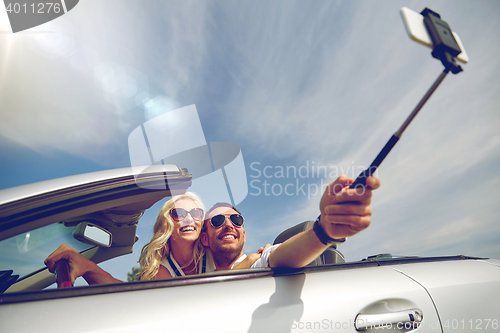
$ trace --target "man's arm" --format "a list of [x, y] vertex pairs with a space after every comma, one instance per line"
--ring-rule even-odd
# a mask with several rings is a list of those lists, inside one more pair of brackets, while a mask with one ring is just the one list
[[67, 260], [69, 265], [72, 284], [77, 278], [81, 276], [86, 280], [89, 285], [94, 284], [106, 284], [124, 282], [115, 278], [101, 268], [96, 264], [86, 258], [81, 254], [67, 245], [62, 243], [44, 262], [50, 272], [54, 273], [54, 267], [56, 262], [63, 259]]
[[[368, 227], [371, 221], [371, 209], [370, 207], [372, 192], [380, 186], [380, 180], [374, 176], [367, 178], [367, 184], [366, 188], [348, 189], [348, 187], [354, 180], [345, 176], [340, 176], [337, 180], [330, 184], [326, 189], [322, 197], [320, 204], [320, 208], [321, 216], [319, 221], [319, 225], [328, 237], [341, 240], [354, 235]], [[308, 264], [314, 260], [326, 250], [331, 245], [322, 243], [316, 234], [312, 227], [303, 232], [293, 236], [284, 242], [269, 255], [269, 263], [270, 267], [286, 267], [299, 268]]]

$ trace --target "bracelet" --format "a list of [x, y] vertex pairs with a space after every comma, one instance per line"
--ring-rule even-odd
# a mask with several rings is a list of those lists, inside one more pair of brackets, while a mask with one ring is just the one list
[[319, 223], [321, 215], [316, 219], [316, 220], [313, 226], [313, 230], [316, 235], [322, 244], [326, 245], [330, 245], [334, 243], [344, 243], [346, 240], [346, 238], [340, 239], [336, 239], [329, 237]]

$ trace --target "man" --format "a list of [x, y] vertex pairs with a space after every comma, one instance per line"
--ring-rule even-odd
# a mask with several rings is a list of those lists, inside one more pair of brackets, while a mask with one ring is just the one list
[[[372, 191], [380, 187], [380, 180], [375, 177], [368, 177], [366, 188], [348, 189], [353, 180], [345, 176], [341, 176], [327, 187], [320, 202], [320, 216], [314, 226], [292, 237], [281, 244], [265, 248], [260, 259], [255, 262], [251, 267], [287, 267], [298, 268], [306, 265], [318, 257], [334, 242], [344, 242], [346, 238], [354, 235], [368, 227], [371, 221], [371, 210], [370, 206]], [[246, 236], [242, 221], [230, 216], [240, 214], [235, 208], [227, 204], [216, 205], [207, 212], [205, 226], [206, 230], [200, 235], [202, 244], [211, 251], [216, 270], [228, 270], [244, 259], [243, 246], [246, 240]], [[62, 258], [71, 261], [71, 276], [75, 279], [81, 276], [90, 284], [101, 284], [123, 282], [115, 278], [79, 253], [66, 245], [62, 245], [44, 261], [52, 273], [55, 263]]]
[[[342, 176], [327, 187], [320, 203], [320, 210], [321, 214], [314, 226], [292, 237], [281, 244], [269, 247], [264, 250], [261, 258], [251, 266], [255, 268], [270, 267], [288, 267], [297, 268], [305, 266], [314, 260], [320, 255], [333, 243], [343, 243], [346, 238], [354, 235], [369, 226], [371, 218], [371, 210], [370, 206], [372, 191], [380, 186], [380, 181], [374, 177], [367, 178], [367, 188], [350, 189], [346, 188], [353, 180]], [[236, 209], [228, 204], [219, 203], [207, 211], [204, 229], [207, 229], [200, 235], [202, 244], [212, 252], [216, 270], [229, 270], [244, 259], [243, 248], [246, 239], [245, 230], [237, 215], [241, 215]], [[217, 221], [212, 222], [215, 216]]]

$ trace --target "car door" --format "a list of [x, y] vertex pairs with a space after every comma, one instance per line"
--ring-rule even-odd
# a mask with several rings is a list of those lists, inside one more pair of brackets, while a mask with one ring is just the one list
[[500, 260], [481, 260], [458, 260], [438, 262], [437, 261], [424, 263], [417, 265], [408, 265], [392, 266], [391, 268], [410, 277], [425, 287], [436, 306], [444, 332], [467, 332], [481, 330], [481, 332], [490, 331], [496, 332], [499, 328], [499, 322], [500, 304], [499, 300], [500, 292]]
[[[171, 279], [162, 281], [146, 281], [117, 285], [81, 287], [70, 290], [56, 290], [20, 295], [5, 295], [3, 300], [9, 304], [0, 305], [0, 320], [7, 331], [27, 332], [36, 327], [52, 331], [95, 332], [151, 332], [155, 331], [212, 332], [355, 332], [359, 329], [369, 332], [386, 325], [394, 332], [406, 332], [411, 314], [419, 313], [423, 317], [418, 332], [442, 332], [434, 305], [423, 287], [402, 273], [373, 262], [367, 262], [305, 268], [306, 269], [251, 270], [208, 274], [204, 276]], [[399, 322], [402, 329], [397, 328]]]

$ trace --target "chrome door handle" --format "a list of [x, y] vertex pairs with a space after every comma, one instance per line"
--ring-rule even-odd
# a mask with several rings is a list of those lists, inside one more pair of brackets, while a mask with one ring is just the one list
[[423, 314], [421, 310], [416, 308], [401, 311], [377, 314], [357, 314], [355, 321], [355, 327], [357, 331], [363, 331], [369, 329], [388, 327], [393, 327], [400, 326], [400, 328], [416, 328], [421, 323], [423, 318]]

